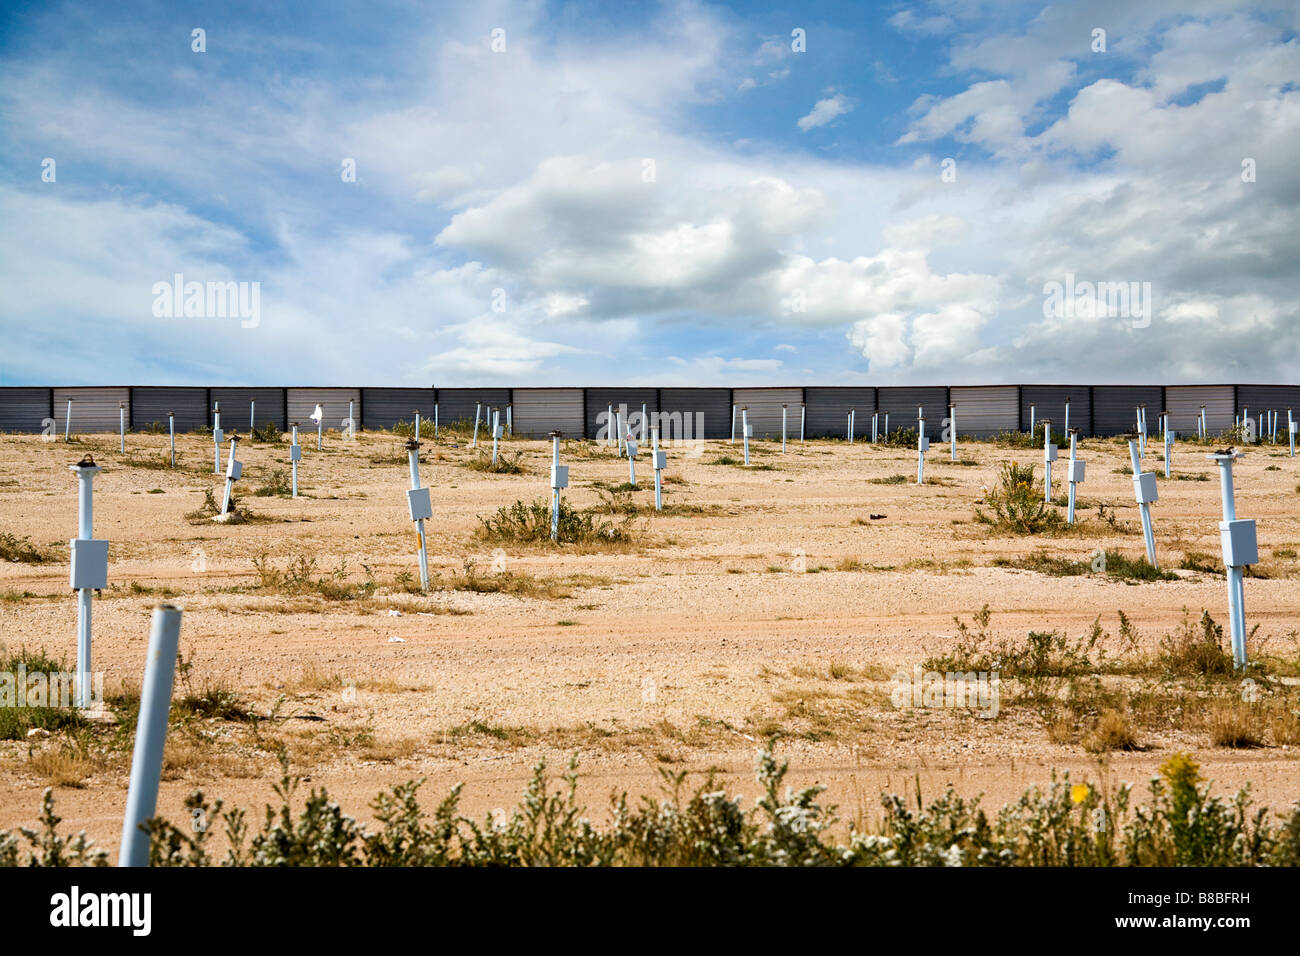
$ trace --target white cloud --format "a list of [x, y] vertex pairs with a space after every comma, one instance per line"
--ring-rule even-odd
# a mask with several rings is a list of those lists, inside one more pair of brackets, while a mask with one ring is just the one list
[[819, 100], [808, 114], [799, 119], [796, 124], [799, 129], [803, 131], [823, 126], [831, 122], [839, 116], [849, 112], [854, 108], [843, 94], [836, 93], [831, 96]]

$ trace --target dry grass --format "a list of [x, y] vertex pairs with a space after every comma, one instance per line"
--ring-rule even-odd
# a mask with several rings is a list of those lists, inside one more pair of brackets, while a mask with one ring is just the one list
[[1205, 721], [1212, 746], [1238, 749], [1264, 746], [1264, 716], [1260, 708], [1240, 700], [1220, 700], [1212, 703], [1207, 712]]
[[50, 746], [29, 751], [27, 765], [29, 771], [42, 779], [46, 786], [57, 787], [80, 788], [84, 786], [88, 778], [107, 767], [107, 762], [102, 755], [97, 754], [85, 739], [70, 736]]
[[1084, 736], [1082, 742], [1085, 749], [1094, 753], [1103, 753], [1116, 750], [1130, 751], [1140, 749], [1135, 729], [1129, 715], [1113, 709], [1109, 709], [1102, 712], [1090, 732]]
[[1272, 709], [1269, 716], [1268, 725], [1269, 734], [1275, 744], [1279, 746], [1293, 746], [1300, 745], [1300, 712], [1289, 708], [1285, 702], [1281, 702]]

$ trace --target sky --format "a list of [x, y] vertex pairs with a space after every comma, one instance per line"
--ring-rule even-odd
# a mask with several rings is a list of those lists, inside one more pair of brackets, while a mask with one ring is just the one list
[[[0, 385], [870, 385], [1020, 383], [1300, 382], [1300, 4], [1194, 0], [1078, 3], [511, 3], [10, 3], [0, 16]], [[243, 312], [221, 310], [222, 289], [243, 293]]]

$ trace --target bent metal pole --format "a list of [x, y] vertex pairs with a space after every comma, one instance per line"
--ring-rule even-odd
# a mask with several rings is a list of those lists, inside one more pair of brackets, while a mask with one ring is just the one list
[[1136, 439], [1129, 439], [1129, 445], [1133, 476], [1133, 482], [1136, 500], [1139, 505], [1144, 539], [1148, 562], [1154, 567], [1158, 567], [1156, 556], [1154, 537], [1149, 505], [1158, 499], [1154, 473], [1142, 473], [1138, 450], [1138, 443]]
[[140, 827], [155, 815], [177, 655], [182, 611], [173, 605], [160, 605], [154, 610], [147, 652], [123, 825], [119, 863], [120, 867], [143, 867], [149, 864], [150, 835]]

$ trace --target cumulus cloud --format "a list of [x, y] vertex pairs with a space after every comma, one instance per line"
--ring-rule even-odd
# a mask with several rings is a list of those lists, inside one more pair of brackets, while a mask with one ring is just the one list
[[[890, 21], [902, 44], [943, 49], [942, 85], [909, 77], [911, 109], [867, 123], [846, 95], [830, 89], [795, 126], [804, 133], [835, 122], [837, 138], [894, 136], [873, 151], [825, 157], [796, 132], [773, 144], [754, 126], [707, 128], [700, 107], [760, 109], [769, 85], [801, 67], [784, 36], [761, 38], [731, 14], [693, 3], [662, 7], [633, 30], [551, 35], [534, 5], [496, 7], [510, 27], [510, 56], [491, 54], [477, 13], [439, 9], [428, 21], [402, 20], [389, 46], [391, 70], [365, 90], [324, 70], [277, 85], [271, 65], [215, 79], [189, 59], [171, 65], [169, 96], [152, 101], [117, 81], [108, 63], [158, 77], [128, 25], [100, 34], [106, 56], [78, 57], [55, 46], [25, 57], [19, 43], [0, 65], [0, 106], [7, 118], [0, 153], [15, 170], [49, 153], [61, 157], [59, 184], [8, 182], [0, 191], [0, 319], [8, 346], [6, 374], [43, 384], [79, 367], [92, 382], [108, 361], [117, 378], [156, 381], [280, 380], [285, 353], [300, 357], [320, 380], [562, 383], [589, 377], [619, 354], [621, 381], [758, 384], [785, 370], [775, 358], [725, 357], [739, 333], [747, 357], [797, 351], [819, 379], [891, 384], [1011, 379], [1294, 378], [1300, 317], [1300, 182], [1290, 173], [1300, 132], [1300, 17], [1291, 4], [1103, 0], [1101, 6], [1047, 5], [1020, 18], [963, 3], [898, 11]], [[254, 341], [208, 329], [162, 326], [148, 315], [149, 287], [174, 272], [262, 283], [263, 322]], [[1092, 281], [1150, 281], [1155, 302], [1151, 325], [1043, 316], [1043, 286], [1070, 273]], [[1111, 41], [1104, 57], [1089, 50], [1090, 30], [1104, 22]], [[358, 184], [339, 182], [340, 157], [357, 159]], [[941, 180], [940, 158], [957, 156], [956, 180]]]
[[854, 107], [843, 94], [837, 93], [817, 101], [810, 112], [798, 120], [796, 124], [799, 129], [803, 131], [827, 125], [838, 117], [851, 111]]

